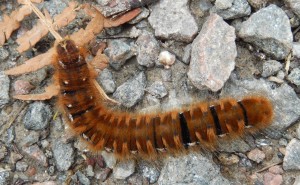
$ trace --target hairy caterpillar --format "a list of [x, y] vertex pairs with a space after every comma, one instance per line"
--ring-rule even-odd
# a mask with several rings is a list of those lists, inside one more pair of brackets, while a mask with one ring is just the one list
[[85, 51], [77, 47], [72, 40], [66, 39], [58, 44], [56, 48], [57, 52], [55, 63], [56, 71], [55, 75], [56, 81], [60, 87], [60, 92], [58, 96], [60, 107], [64, 110], [65, 116], [71, 128], [89, 144], [91, 149], [96, 150], [108, 149], [113, 150], [117, 157], [128, 157], [133, 153], [137, 153], [141, 155], [152, 156], [164, 150], [173, 151], [178, 151], [193, 145], [201, 145], [214, 146], [218, 137], [225, 134], [236, 135], [242, 135], [245, 131], [249, 132], [267, 127], [272, 121], [273, 117], [273, 109], [270, 101], [266, 98], [257, 96], [247, 97], [239, 101], [232, 99], [225, 99], [210, 103], [199, 103], [185, 108], [157, 114], [136, 114], [123, 112], [107, 109], [103, 103], [92, 80], [95, 79], [95, 75], [89, 67], [85, 60]]

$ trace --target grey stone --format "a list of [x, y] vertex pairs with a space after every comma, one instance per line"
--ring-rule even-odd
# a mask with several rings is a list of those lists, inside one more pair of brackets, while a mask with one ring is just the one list
[[0, 91], [0, 108], [1, 108], [6, 104], [9, 102], [9, 93], [10, 81], [7, 75], [6, 75], [2, 72], [0, 72], [0, 82], [1, 86]]
[[104, 90], [105, 92], [109, 94], [109, 93], [113, 93], [116, 89], [116, 85], [112, 74], [110, 70], [106, 68], [103, 70], [102, 70], [97, 78], [98, 81], [100, 81], [101, 86]]
[[39, 163], [46, 167], [48, 166], [47, 158], [46, 157], [44, 153], [39, 147], [38, 145], [31, 145], [33, 146], [26, 147], [22, 147], [23, 151], [33, 159], [34, 159]]
[[188, 155], [177, 157], [179, 158], [172, 158], [170, 157], [161, 171], [161, 174], [158, 180], [158, 184], [188, 184], [197, 184], [214, 185], [218, 185], [222, 184], [223, 185], [230, 184], [229, 181], [222, 176], [217, 166], [210, 160], [206, 158], [200, 154], [188, 154]]
[[139, 164], [139, 172], [140, 170], [143, 176], [144, 177], [148, 179], [151, 184], [156, 183], [160, 175], [160, 171], [154, 166], [149, 163], [148, 163], [143, 162]]
[[288, 76], [287, 79], [292, 83], [298, 86], [300, 86], [300, 68], [295, 68], [295, 70], [294, 68]]
[[41, 130], [47, 128], [52, 115], [51, 110], [49, 105], [42, 102], [35, 102], [31, 104], [30, 104], [28, 109], [24, 117], [23, 122], [24, 125], [26, 129], [31, 130]]
[[139, 36], [136, 42], [137, 46], [137, 60], [138, 64], [139, 64], [146, 67], [153, 67], [158, 57], [160, 49], [159, 43], [158, 42], [152, 34], [148, 32], [143, 32], [143, 34]]
[[5, 47], [0, 47], [0, 62], [2, 62], [6, 60], [9, 56], [9, 51], [4, 48]]
[[137, 16], [135, 18], [128, 22], [130, 24], [136, 24], [142, 20], [143, 19], [147, 18], [149, 16], [150, 12], [148, 9], [143, 7], [142, 10], [142, 12]]
[[11, 180], [11, 175], [9, 171], [0, 171], [0, 185], [6, 185], [10, 184]]
[[188, 65], [190, 62], [191, 54], [192, 46], [193, 45], [189, 44], [184, 48], [184, 53], [182, 58], [182, 62], [183, 62]]
[[74, 162], [74, 149], [71, 144], [65, 143], [62, 142], [62, 141], [56, 140], [58, 141], [55, 141], [52, 149], [53, 151], [54, 157], [56, 164], [57, 169], [60, 171], [67, 171], [71, 166]]
[[243, 17], [251, 14], [251, 8], [247, 1], [248, 0], [234, 0], [232, 4], [233, 5], [228, 8], [219, 8], [216, 3], [216, 5], [210, 9], [210, 13], [216, 13], [222, 17], [226, 20], [229, 19], [233, 19]]
[[84, 174], [79, 171], [77, 171], [76, 174], [77, 177], [80, 183], [80, 184], [85, 185], [89, 185], [92, 183], [90, 181]]
[[269, 0], [248, 0], [249, 4], [255, 9], [257, 10], [262, 8], [265, 7], [268, 1]]
[[262, 76], [264, 77], [268, 77], [275, 74], [281, 69], [283, 65], [279, 62], [275, 60], [267, 60], [269, 61], [265, 61], [263, 64], [263, 69]]
[[253, 13], [247, 21], [243, 22], [240, 30], [239, 35], [244, 41], [249, 42], [255, 45], [261, 49], [266, 53], [279, 60], [284, 59], [290, 52], [292, 48], [292, 44], [293, 36], [291, 30], [290, 23], [288, 18], [284, 11], [275, 5], [271, 5], [267, 7], [262, 9], [261, 9], [255, 13]]
[[192, 49], [190, 67], [189, 66], [188, 76], [191, 81], [196, 88], [201, 89], [207, 87], [213, 91], [217, 91], [222, 88], [224, 84], [229, 77], [235, 65], [235, 59], [237, 55], [235, 40], [235, 33], [234, 28], [228, 25], [221, 17], [216, 14], [211, 14], [203, 25], [202, 29], [199, 34], [195, 39], [192, 44]]
[[258, 80], [254, 79], [241, 80], [237, 80], [235, 74], [233, 74], [222, 90], [221, 95], [227, 97], [229, 96], [237, 98], [241, 98], [250, 94], [257, 93], [261, 94], [270, 99], [273, 104], [274, 110], [274, 118], [273, 122], [271, 126], [270, 133], [272, 137], [276, 137], [281, 136], [279, 132], [285, 129], [298, 119], [300, 115], [300, 101], [297, 96], [294, 90], [288, 85], [284, 83], [280, 87], [276, 88], [272, 82], [269, 82], [263, 79]]
[[298, 0], [284, 0], [285, 4], [290, 8], [291, 8], [296, 15], [300, 17], [300, 1]]
[[44, 4], [43, 8], [46, 8], [49, 12], [51, 16], [52, 17], [56, 15], [57, 14], [61, 13], [68, 5], [66, 2], [63, 2], [59, 0], [55, 0], [51, 1], [48, 1], [44, 2]]
[[116, 166], [117, 161], [113, 153], [109, 153], [105, 151], [102, 151], [101, 154], [104, 159], [105, 162], [107, 167], [112, 168], [110, 169], [114, 168], [115, 164]]
[[284, 170], [300, 170], [300, 141], [297, 139], [292, 139], [289, 143], [287, 147], [286, 148], [286, 152], [285, 156], [283, 160], [283, 166]]
[[147, 87], [147, 91], [152, 95], [158, 98], [162, 98], [166, 96], [168, 92], [167, 91], [167, 90], [162, 81], [155, 81], [148, 89]]
[[109, 62], [110, 66], [114, 68], [116, 70], [120, 70], [127, 60], [133, 56], [134, 56], [133, 47], [133, 43], [128, 40], [122, 40], [116, 39], [118, 40], [110, 40], [107, 47], [104, 51], [104, 52], [109, 58]]
[[285, 76], [285, 73], [281, 70], [279, 71], [278, 72], [276, 76], [277, 78], [283, 80]]
[[297, 58], [300, 58], [300, 42], [293, 42], [293, 56]]
[[152, 11], [148, 19], [150, 24], [154, 28], [155, 32], [155, 36], [165, 39], [173, 39], [177, 41], [190, 42], [194, 37], [197, 34], [198, 28], [193, 16], [191, 14], [188, 7], [188, 0], [175, 1], [171, 0], [161, 0], [152, 7]]
[[22, 161], [18, 161], [16, 164], [16, 170], [18, 171], [25, 172], [27, 170], [28, 166], [28, 164], [27, 163]]
[[29, 146], [33, 144], [38, 142], [39, 140], [39, 133], [34, 131], [30, 131], [32, 132], [29, 132], [29, 134], [25, 136], [26, 137], [22, 139], [21, 145], [24, 146]]
[[144, 91], [146, 86], [146, 77], [144, 73], [145, 72], [140, 72], [140, 73], [127, 81], [117, 88], [113, 95], [113, 98], [119, 102], [124, 106], [128, 108], [132, 107], [133, 106], [141, 100], [144, 95]]
[[86, 169], [86, 172], [87, 176], [92, 177], [95, 175], [94, 171], [93, 170], [93, 166], [92, 165], [88, 165]]
[[114, 178], [119, 179], [125, 179], [134, 173], [135, 169], [135, 161], [133, 160], [129, 160], [125, 161], [122, 161], [120, 162], [114, 167], [113, 172]]
[[231, 7], [233, 2], [235, 1], [233, 0], [216, 0], [215, 3], [216, 8], [220, 10], [225, 9], [227, 9]]

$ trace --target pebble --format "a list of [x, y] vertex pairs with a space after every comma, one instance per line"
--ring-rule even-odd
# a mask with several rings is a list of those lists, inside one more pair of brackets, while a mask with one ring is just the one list
[[243, 22], [240, 30], [239, 35], [244, 41], [249, 42], [255, 45], [266, 53], [270, 55], [276, 59], [281, 60], [287, 57], [290, 52], [292, 48], [292, 44], [293, 36], [291, 30], [290, 23], [288, 18], [284, 11], [275, 5], [271, 5], [267, 7], [259, 10], [251, 15], [249, 19]]
[[92, 177], [95, 175], [93, 168], [93, 166], [89, 165], [88, 165], [86, 169], [86, 172], [87, 176]]
[[272, 173], [268, 172], [264, 174], [264, 184], [267, 185], [281, 185], [283, 181], [283, 179], [282, 175], [276, 175]]
[[103, 182], [107, 179], [110, 174], [111, 174], [112, 170], [111, 168], [105, 168], [105, 169], [99, 172], [96, 172], [95, 177], [97, 179], [101, 181], [102, 182]]
[[102, 70], [97, 78], [97, 81], [99, 81], [101, 85], [101, 86], [105, 92], [106, 93], [108, 94], [113, 93], [116, 89], [116, 85], [112, 74], [110, 70], [106, 68], [103, 70]]
[[21, 146], [26, 146], [26, 147], [38, 142], [39, 140], [39, 133], [34, 131], [32, 131], [24, 137], [21, 142]]
[[147, 91], [153, 96], [157, 98], [161, 98], [165, 97], [168, 93], [167, 90], [162, 81], [155, 81], [148, 89], [147, 87]]
[[283, 174], [284, 172], [281, 166], [277, 165], [271, 167], [267, 170], [270, 172], [274, 174]]
[[268, 1], [269, 0], [248, 0], [249, 4], [255, 9], [257, 10], [262, 8], [265, 7]]
[[234, 28], [228, 25], [221, 17], [216, 14], [211, 14], [203, 25], [202, 29], [198, 35], [195, 39], [192, 44], [192, 49], [190, 67], [188, 73], [188, 78], [192, 81], [193, 85], [199, 89], [203, 89], [203, 85], [215, 92], [222, 88], [225, 82], [226, 82], [235, 66], [235, 60], [237, 53], [235, 42], [235, 33]]
[[133, 42], [132, 42], [128, 40], [110, 40], [108, 43], [107, 47], [104, 51], [104, 52], [109, 58], [109, 63], [112, 68], [116, 70], [120, 70], [121, 68], [125, 63], [128, 59], [135, 55], [133, 51]]
[[113, 153], [105, 152], [107, 151], [102, 151], [101, 154], [104, 159], [105, 162], [107, 167], [112, 168], [110, 169], [114, 168], [115, 164], [116, 166], [117, 161]]
[[164, 51], [160, 52], [158, 59], [159, 63], [163, 65], [165, 69], [169, 69], [175, 62], [176, 58], [174, 54], [173, 54], [168, 51]]
[[159, 178], [157, 183], [160, 184], [204, 184], [211, 185], [215, 184], [230, 185], [229, 181], [222, 176], [218, 167], [212, 161], [205, 157], [200, 154], [191, 154], [186, 155], [174, 158], [170, 157], [166, 160], [166, 163], [162, 169], [161, 174]]
[[16, 170], [18, 171], [25, 172], [27, 170], [28, 166], [28, 164], [27, 163], [22, 161], [18, 161], [16, 164]]
[[225, 140], [220, 140], [219, 149], [220, 151], [229, 153], [236, 152], [242, 152], [244, 153], [250, 150], [250, 148], [249, 144], [246, 143], [243, 139], [239, 138], [240, 139], [236, 139], [229, 142]]
[[23, 158], [23, 155], [19, 154], [21, 153], [12, 152], [11, 151], [9, 160], [11, 164], [14, 164], [18, 161]]
[[49, 105], [42, 102], [37, 101], [29, 105], [29, 108], [28, 108], [23, 120], [23, 123], [26, 129], [31, 130], [40, 130], [45, 129], [47, 128], [52, 117], [52, 115], [51, 110]]
[[137, 48], [137, 60], [138, 64], [149, 68], [154, 66], [157, 60], [157, 58], [159, 54], [160, 47], [158, 42], [154, 36], [151, 33], [147, 32], [143, 32], [138, 38], [136, 42]]
[[193, 45], [189, 44], [184, 48], [184, 53], [182, 58], [182, 62], [188, 65], [190, 62], [191, 54], [192, 46]]
[[158, 179], [160, 175], [160, 171], [154, 166], [149, 163], [144, 162], [139, 164], [139, 172], [140, 170], [144, 178], [147, 178], [149, 180], [150, 184], [152, 184], [156, 182], [157, 182]]
[[300, 138], [300, 124], [298, 124], [296, 131], [297, 136], [296, 136], [299, 140]]
[[74, 162], [74, 149], [70, 143], [63, 143], [62, 141], [58, 140], [54, 142], [53, 149], [52, 147], [54, 157], [56, 164], [57, 169], [60, 171], [67, 171], [71, 166]]
[[[225, 20], [238, 18], [250, 15], [251, 11], [251, 8], [247, 1], [248, 0], [233, 0], [233, 2], [231, 4], [227, 2], [229, 0], [217, 0], [215, 4], [215, 6], [210, 9], [210, 13], [216, 13], [224, 19], [226, 19]], [[217, 2], [225, 2], [227, 3], [220, 7], [219, 7], [220, 5], [221, 4]], [[228, 7], [229, 8], [224, 8], [224, 7]]]
[[146, 81], [146, 76], [144, 72], [141, 72], [135, 76], [131, 79], [128, 80], [120, 86], [117, 89], [114, 93], [113, 96], [114, 99], [119, 102], [124, 106], [128, 108], [132, 107], [136, 104], [143, 98], [147, 80]]
[[10, 184], [11, 180], [11, 175], [9, 171], [0, 171], [0, 185], [6, 185]]
[[144, 7], [142, 8], [142, 12], [137, 16], [135, 18], [128, 22], [130, 24], [135, 24], [139, 23], [142, 19], [144, 19], [148, 17], [150, 13], [149, 9], [148, 9]]
[[5, 47], [0, 47], [0, 63], [6, 60], [6, 58], [7, 60], [10, 54], [9, 51], [4, 48]]
[[10, 84], [10, 80], [7, 75], [6, 75], [2, 72], [0, 72], [0, 82], [1, 86], [0, 91], [0, 108], [4, 108], [2, 107], [9, 102], [9, 92]]
[[262, 76], [264, 77], [268, 77], [275, 74], [281, 69], [282, 69], [282, 67], [283, 65], [279, 62], [275, 60], [267, 60], [269, 61], [265, 61], [263, 64], [263, 69]]
[[14, 86], [14, 90], [16, 95], [22, 95], [27, 94], [35, 87], [31, 85], [28, 81], [22, 80], [17, 80], [16, 82], [15, 80]]
[[266, 161], [270, 161], [274, 156], [275, 154], [274, 149], [270, 146], [263, 146], [262, 148], [262, 152], [263, 151], [265, 155], [265, 159]]
[[215, 3], [216, 8], [220, 10], [227, 9], [231, 7], [234, 0], [216, 0]]
[[164, 82], [171, 82], [172, 80], [172, 70], [168, 69], [165, 69], [161, 70], [161, 77]]
[[286, 170], [300, 170], [300, 141], [297, 139], [292, 139], [289, 143], [286, 148], [286, 153], [283, 162], [283, 169]]
[[78, 170], [75, 174], [77, 177], [80, 183], [80, 184], [85, 185], [89, 185], [92, 183], [90, 181], [84, 174], [79, 171]]
[[286, 0], [284, 1], [287, 6], [292, 9], [295, 14], [300, 17], [300, 4], [298, 0]]
[[256, 148], [256, 149], [250, 151], [247, 155], [249, 159], [256, 162], [256, 163], [260, 163], [261, 162], [265, 159], [265, 155], [264, 152], [263, 152], [260, 150]]
[[239, 161], [239, 157], [236, 155], [228, 153], [220, 153], [218, 156], [219, 161], [224, 165], [229, 166], [235, 164], [237, 164]]
[[34, 144], [36, 145], [34, 145], [27, 147], [22, 147], [22, 150], [33, 159], [34, 159], [39, 163], [43, 165], [45, 167], [49, 166], [48, 165], [47, 157], [45, 156], [44, 152], [40, 149], [38, 145]]
[[0, 161], [4, 159], [7, 154], [7, 149], [5, 145], [1, 142], [0, 143]]
[[300, 58], [300, 42], [293, 42], [293, 51], [292, 49], [293, 53], [293, 56], [297, 58]]
[[292, 83], [298, 86], [300, 86], [300, 68], [295, 68], [295, 70], [294, 68], [288, 76], [287, 79]]
[[283, 146], [287, 146], [288, 142], [286, 139], [282, 138], [279, 140], [279, 145]]
[[113, 169], [113, 172], [114, 178], [119, 179], [125, 179], [131, 175], [135, 172], [135, 161], [133, 160], [129, 160], [127, 161], [122, 161], [118, 163], [117, 164]]
[[188, 4], [188, 0], [175, 1], [171, 0], [160, 0], [159, 2], [152, 6], [152, 11], [148, 19], [149, 22], [155, 31], [155, 36], [164, 39], [173, 39], [177, 41], [191, 42], [194, 37], [198, 31], [198, 27], [196, 22], [194, 18], [191, 14], [189, 10]]

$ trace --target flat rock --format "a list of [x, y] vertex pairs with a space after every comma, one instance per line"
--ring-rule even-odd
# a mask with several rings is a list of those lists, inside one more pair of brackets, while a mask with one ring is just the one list
[[74, 162], [74, 149], [71, 144], [67, 143], [62, 143], [64, 142], [58, 140], [56, 141], [55, 141], [52, 149], [53, 151], [54, 158], [56, 162], [56, 166], [59, 171], [67, 171], [71, 166]]
[[7, 75], [6, 75], [2, 72], [0, 72], [0, 82], [1, 86], [0, 91], [0, 108], [4, 107], [3, 106], [9, 102], [9, 94], [10, 80]]
[[38, 102], [38, 101], [29, 105], [29, 107], [24, 117], [23, 122], [24, 125], [26, 129], [31, 130], [41, 130], [47, 128], [52, 117], [52, 113], [49, 105], [42, 102]]
[[300, 17], [300, 1], [298, 0], [284, 0], [285, 4], [290, 8], [291, 8], [294, 13], [298, 16]]
[[113, 93], [116, 89], [116, 85], [112, 74], [110, 70], [106, 68], [103, 70], [102, 70], [97, 78], [97, 81], [99, 81], [101, 85], [102, 88], [104, 89], [105, 93], [109, 93], [107, 94]]
[[188, 73], [188, 78], [192, 81], [193, 85], [200, 89], [207, 87], [213, 91], [217, 91], [222, 88], [224, 84], [229, 77], [235, 65], [235, 59], [237, 55], [235, 40], [235, 32], [234, 28], [228, 25], [221, 17], [216, 14], [211, 14], [203, 25], [202, 29], [199, 34], [195, 39], [192, 44], [192, 49], [190, 65]]
[[300, 141], [297, 139], [292, 139], [289, 143], [287, 147], [286, 148], [286, 153], [283, 162], [283, 166], [284, 170], [300, 170]]
[[288, 55], [292, 48], [293, 35], [292, 34], [289, 19], [283, 10], [275, 5], [271, 5], [267, 7], [262, 9], [252, 14], [249, 19], [242, 23], [240, 31], [239, 30], [239, 35], [244, 41], [249, 42], [261, 49], [266, 53], [270, 55], [276, 59], [280, 60], [284, 59]]
[[228, 180], [223, 177], [220, 172], [218, 167], [210, 160], [206, 158], [200, 154], [187, 154], [189, 155], [182, 156], [175, 158], [169, 158], [166, 162], [165, 166], [161, 169], [161, 174], [158, 180], [158, 184], [201, 184], [212, 185], [221, 184], [223, 185], [230, 184]]
[[148, 19], [150, 24], [154, 28], [155, 32], [155, 36], [165, 39], [173, 39], [177, 41], [190, 42], [194, 37], [197, 33], [198, 27], [193, 16], [191, 14], [188, 7], [188, 0], [175, 1], [171, 0], [161, 0], [152, 7], [152, 11]]
[[292, 83], [298, 86], [300, 86], [300, 68], [295, 68], [295, 70], [294, 68], [288, 76], [287, 79]]
[[127, 160], [129, 161], [124, 161], [117, 163], [117, 164], [114, 168], [113, 170], [113, 174], [116, 179], [125, 179], [134, 173], [135, 169], [135, 161], [133, 160]]
[[275, 74], [281, 69], [283, 65], [279, 62], [275, 60], [267, 60], [269, 61], [265, 61], [263, 64], [263, 69], [262, 76], [264, 77], [268, 77]]
[[159, 44], [155, 37], [149, 32], [143, 32], [143, 34], [139, 36], [136, 42], [137, 46], [137, 60], [138, 64], [147, 67], [152, 67], [154, 66], [159, 54], [160, 48]]
[[133, 106], [141, 100], [144, 95], [144, 93], [146, 85], [146, 77], [144, 73], [145, 72], [140, 72], [140, 73], [127, 81], [117, 88], [113, 95], [113, 98], [119, 102], [124, 106], [128, 108], [132, 107]]
[[[229, 19], [234, 19], [250, 15], [251, 11], [251, 8], [247, 1], [248, 0], [235, 0], [231, 3], [231, 6], [229, 6], [230, 4], [228, 3], [227, 3], [220, 7], [220, 5], [219, 1], [216, 1], [215, 6], [214, 6], [210, 9], [210, 13], [216, 13], [224, 19], [226, 20]], [[222, 0], [220, 1], [225, 1], [223, 0]], [[227, 1], [229, 0], [225, 0]]]

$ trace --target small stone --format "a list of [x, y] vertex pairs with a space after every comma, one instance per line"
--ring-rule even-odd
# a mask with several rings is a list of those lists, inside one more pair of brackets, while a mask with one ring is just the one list
[[35, 87], [33, 86], [27, 81], [21, 80], [17, 80], [14, 84], [14, 88], [16, 96], [17, 95], [22, 95], [27, 94]]
[[10, 156], [9, 160], [11, 164], [14, 164], [18, 161], [23, 158], [23, 155], [20, 154], [15, 152], [11, 152], [10, 155]]
[[134, 56], [133, 47], [133, 43], [127, 40], [122, 40], [116, 39], [118, 40], [110, 40], [107, 47], [104, 51], [104, 52], [109, 58], [109, 62], [110, 66], [116, 70], [120, 70], [127, 60], [133, 56]]
[[137, 53], [138, 51], [137, 60], [138, 64], [149, 68], [154, 66], [158, 56], [160, 48], [158, 41], [156, 39], [151, 33], [147, 32], [143, 32], [143, 34], [139, 36], [136, 42], [137, 46]]
[[203, 89], [203, 87], [207, 87], [215, 92], [222, 88], [225, 82], [226, 82], [235, 66], [235, 60], [237, 53], [235, 42], [235, 33], [234, 28], [228, 25], [221, 17], [216, 14], [211, 14], [203, 25], [202, 29], [198, 35], [194, 40], [192, 44], [192, 49], [190, 67], [188, 73], [188, 78], [192, 81], [193, 85], [199, 89]]
[[285, 4], [290, 8], [291, 8], [296, 15], [300, 17], [300, 2], [297, 0], [284, 0]]
[[155, 81], [148, 89], [147, 87], [147, 91], [152, 95], [157, 98], [162, 98], [166, 96], [168, 92], [167, 91], [167, 90], [162, 81]]
[[11, 180], [11, 175], [9, 171], [0, 171], [0, 185], [6, 185], [10, 184]]
[[165, 69], [169, 69], [175, 62], [176, 58], [175, 55], [167, 51], [162, 51], [159, 55], [158, 60], [160, 64], [163, 64]]
[[30, 104], [28, 109], [24, 117], [23, 122], [24, 125], [26, 129], [31, 130], [41, 130], [47, 128], [51, 119], [51, 115], [52, 117], [50, 106], [42, 102], [35, 102], [31, 104]]
[[116, 85], [111, 72], [109, 69], [106, 68], [102, 71], [101, 71], [97, 79], [100, 83], [102, 88], [104, 89], [105, 93], [109, 93], [107, 94], [113, 93], [116, 89]]
[[248, 0], [248, 1], [251, 6], [257, 10], [265, 7], [267, 3], [269, 0]]
[[88, 165], [86, 169], [86, 172], [87, 176], [92, 177], [96, 174], [94, 174], [93, 167], [90, 165]]
[[221, 10], [230, 8], [231, 7], [234, 0], [216, 0], [215, 3], [216, 8]]
[[285, 73], [281, 70], [279, 71], [278, 72], [276, 76], [277, 78], [283, 80], [285, 76]]
[[269, 172], [268, 172], [264, 174], [264, 184], [275, 185], [281, 185], [283, 181], [282, 175], [276, 175]]
[[[234, 0], [231, 6], [227, 8], [221, 7], [223, 8], [218, 7], [218, 4], [214, 4], [216, 5], [210, 9], [210, 13], [216, 13], [220, 16], [224, 18], [225, 20], [230, 19], [234, 19], [250, 15], [251, 11], [251, 8], [247, 1], [248, 0]], [[219, 1], [226, 1], [224, 0], [217, 0], [216, 3]], [[228, 6], [229, 6], [229, 4], [225, 5]], [[229, 0], [225, 0], [227, 1]]]
[[149, 22], [155, 31], [155, 36], [165, 39], [173, 39], [177, 41], [191, 42], [194, 37], [197, 33], [198, 29], [197, 24], [190, 12], [188, 5], [188, 0], [175, 1], [171, 0], [161, 0], [152, 7], [152, 11], [148, 19]]
[[145, 98], [149, 106], [153, 106], [158, 105], [160, 104], [160, 100], [154, 96], [149, 94], [147, 94]]
[[296, 130], [297, 138], [300, 139], [300, 124], [298, 124], [298, 126]]
[[295, 70], [294, 68], [288, 76], [287, 79], [292, 83], [298, 86], [300, 86], [300, 68], [295, 68]]
[[188, 65], [190, 63], [191, 53], [192, 46], [193, 45], [189, 44], [184, 48], [184, 53], [182, 58], [182, 62], [183, 62]]
[[10, 80], [9, 79], [7, 75], [6, 75], [2, 72], [0, 72], [0, 82], [1, 86], [0, 91], [0, 108], [1, 108], [6, 104], [8, 103], [10, 98], [9, 97]]
[[233, 154], [224, 153], [220, 153], [218, 156], [218, 158], [223, 165], [229, 166], [235, 164], [237, 164], [239, 161], [239, 157]]
[[76, 177], [77, 176], [80, 183], [80, 184], [85, 185], [90, 185], [91, 183], [89, 179], [82, 173], [79, 171], [77, 171], [76, 173]]
[[5, 47], [0, 47], [0, 63], [6, 60], [9, 56], [9, 51], [4, 48]]
[[120, 162], [115, 166], [113, 170], [113, 174], [116, 179], [125, 179], [134, 173], [135, 169], [135, 161], [133, 160], [127, 160], [129, 161], [124, 161]]
[[144, 177], [148, 179], [151, 184], [155, 183], [155, 181], [156, 183], [159, 177], [160, 173], [160, 172], [156, 167], [150, 164], [145, 163], [141, 163], [140, 165], [139, 163], [139, 171], [141, 171], [143, 176]]
[[7, 149], [3, 143], [1, 141], [0, 144], [0, 161], [4, 159], [7, 154]]
[[278, 149], [281, 154], [286, 155], [286, 148], [282, 147], [279, 147]]
[[112, 168], [110, 169], [114, 168], [114, 165], [115, 167], [117, 161], [113, 153], [109, 153], [105, 151], [102, 151], [101, 154], [104, 159], [105, 162], [107, 167]]
[[286, 148], [286, 153], [283, 162], [283, 166], [284, 170], [299, 170], [300, 168], [300, 141], [297, 139], [292, 139], [289, 143]]
[[71, 166], [74, 162], [74, 149], [71, 144], [65, 143], [59, 140], [55, 141], [54, 144], [53, 149], [52, 147], [54, 157], [56, 164], [57, 169], [60, 171], [67, 171]]
[[30, 157], [34, 159], [39, 163], [43, 165], [45, 167], [49, 166], [48, 165], [47, 159], [45, 155], [42, 150], [38, 147], [39, 146], [35, 144], [35, 145], [30, 146], [28, 147], [24, 147], [22, 148], [24, 152], [30, 156]]
[[161, 76], [164, 82], [171, 82], [172, 80], [172, 70], [168, 69], [163, 69], [165, 70], [161, 70]]
[[27, 163], [22, 161], [18, 161], [16, 164], [16, 170], [18, 171], [25, 172], [27, 170], [28, 166], [28, 164]]
[[262, 150], [265, 154], [266, 157], [265, 158], [266, 161], [270, 161], [273, 157], [275, 155], [274, 148], [273, 148], [270, 146], [264, 146], [263, 145]]
[[113, 98], [119, 102], [124, 106], [128, 108], [132, 107], [141, 100], [144, 95], [144, 91], [146, 86], [146, 77], [144, 73], [145, 72], [140, 72], [140, 73], [131, 79], [127, 81], [117, 88], [113, 95]]
[[288, 142], [286, 139], [282, 138], [279, 140], [279, 145], [283, 146], [287, 146]]
[[26, 172], [27, 176], [31, 177], [35, 175], [37, 173], [37, 169], [35, 167], [31, 166], [29, 166]]
[[287, 57], [290, 52], [292, 48], [292, 44], [293, 36], [291, 30], [289, 19], [283, 10], [275, 5], [271, 5], [258, 11], [252, 14], [248, 20], [242, 23], [242, 26], [240, 30], [239, 35], [242, 39], [255, 45], [266, 53], [270, 55], [276, 59], [281, 60]]
[[42, 140], [41, 143], [42, 148], [47, 148], [49, 145], [49, 141], [47, 140]]
[[292, 52], [293, 50], [293, 56], [297, 58], [300, 58], [300, 43], [298, 42], [293, 42], [293, 47]]
[[267, 170], [270, 172], [274, 174], [283, 174], [284, 172], [281, 166], [277, 165], [271, 167]]
[[279, 62], [275, 60], [269, 60], [263, 63], [263, 69], [262, 76], [264, 77], [268, 77], [275, 74], [281, 69], [283, 65]]
[[98, 172], [96, 172], [95, 178], [101, 181], [102, 182], [103, 182], [107, 179], [110, 174], [111, 174], [112, 170], [111, 168], [106, 168], [102, 171]]
[[260, 163], [261, 162], [265, 159], [265, 155], [264, 152], [263, 152], [260, 150], [256, 148], [256, 149], [250, 151], [247, 155], [249, 159], [256, 162], [256, 163]]
[[24, 136], [26, 137], [22, 139], [21, 145], [26, 147], [38, 142], [39, 140], [39, 133], [34, 131], [31, 131], [28, 135]]

